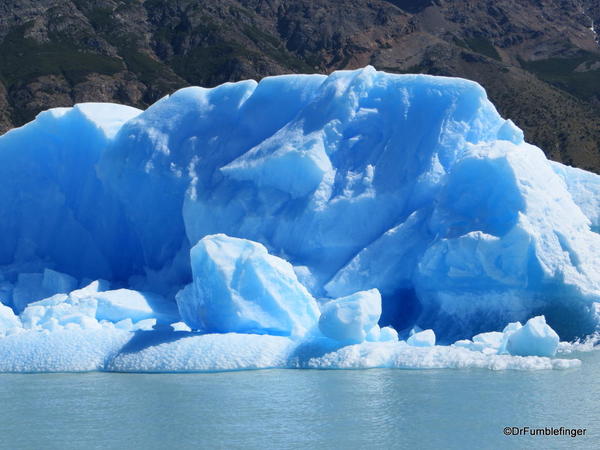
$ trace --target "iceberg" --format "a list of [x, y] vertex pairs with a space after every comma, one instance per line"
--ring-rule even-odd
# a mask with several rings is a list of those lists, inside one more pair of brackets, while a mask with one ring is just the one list
[[552, 328], [548, 326], [543, 315], [529, 319], [525, 325], [514, 331], [508, 337], [506, 347], [507, 351], [512, 355], [527, 356], [531, 355], [553, 357], [556, 353], [559, 343], [559, 336]]
[[0, 136], [0, 303], [0, 371], [61, 370], [116, 370], [181, 371], [274, 367], [428, 367], [567, 368], [578, 363], [554, 358], [559, 338], [569, 342], [595, 333], [600, 325], [600, 176], [547, 160], [541, 150], [525, 142], [522, 130], [500, 116], [480, 85], [468, 80], [420, 75], [394, 75], [368, 68], [322, 75], [286, 75], [226, 84], [210, 89], [195, 87], [182, 89], [142, 111], [119, 105], [89, 103], [42, 112], [33, 122]]
[[192, 329], [223, 333], [231, 332], [302, 336], [316, 326], [319, 315], [319, 311], [316, 301], [303, 285], [299, 283], [291, 264], [280, 258], [270, 255], [263, 245], [247, 240], [234, 238], [222, 234], [203, 237], [191, 250], [191, 260], [194, 282], [176, 297], [181, 317]]
[[491, 332], [481, 333], [475, 336], [471, 339], [464, 339], [456, 342], [451, 346], [458, 347], [462, 347], [474, 351], [482, 352], [486, 354], [507, 354], [506, 345], [512, 329], [509, 329], [510, 324], [501, 332]]
[[326, 336], [341, 342], [354, 343], [360, 343], [369, 338], [376, 341], [380, 339], [381, 332], [378, 325], [381, 312], [381, 296], [378, 290], [374, 289], [369, 291], [359, 292], [349, 296], [332, 300], [322, 306], [318, 325], [321, 332]]
[[[538, 316], [528, 320], [524, 327], [520, 322], [510, 323], [500, 332], [493, 332], [481, 333], [475, 336], [471, 340], [465, 339], [455, 342], [451, 347], [458, 347], [491, 355], [497, 354], [502, 355], [525, 356], [554, 357], [559, 349], [559, 335], [547, 324], [544, 316]], [[572, 346], [565, 342], [564, 348]]]

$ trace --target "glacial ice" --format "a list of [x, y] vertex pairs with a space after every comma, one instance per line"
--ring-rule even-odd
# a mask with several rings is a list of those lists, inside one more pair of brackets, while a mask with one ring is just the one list
[[263, 245], [248, 240], [235, 238], [220, 234], [203, 237], [191, 250], [191, 261], [194, 283], [176, 297], [181, 316], [185, 323], [193, 329], [221, 333], [230, 332], [301, 336], [316, 326], [319, 315], [319, 311], [316, 301], [303, 285], [299, 283], [292, 267], [287, 261], [269, 254]]
[[29, 303], [20, 315], [23, 326], [28, 329], [58, 329], [65, 328], [98, 329], [107, 324], [113, 324], [121, 329], [134, 330], [148, 326], [146, 320], [155, 320], [150, 327], [159, 321], [165, 324], [171, 323], [179, 317], [176, 310], [175, 306], [157, 295], [125, 289], [98, 291], [103, 284], [99, 281], [95, 281], [81, 289], [74, 290], [68, 294], [56, 294], [45, 299]]
[[482, 333], [475, 336], [470, 340], [460, 340], [451, 345], [454, 347], [462, 347], [470, 350], [487, 354], [509, 354], [515, 356], [537, 356], [554, 357], [559, 349], [559, 335], [547, 324], [544, 316], [538, 316], [528, 320], [524, 327], [520, 322], [509, 323], [501, 332], [492, 332]]
[[507, 351], [512, 355], [525, 356], [542, 356], [553, 357], [556, 353], [559, 343], [559, 337], [555, 331], [547, 325], [545, 318], [543, 316], [540, 316], [529, 319], [525, 325], [514, 331], [508, 337], [506, 347]]
[[381, 314], [381, 296], [378, 290], [374, 290], [360, 292], [344, 297], [329, 301], [321, 307], [321, 314], [319, 320], [319, 329], [325, 336], [341, 342], [352, 343], [360, 343], [366, 340], [379, 341], [381, 332], [378, 325]]
[[[600, 176], [547, 160], [541, 150], [524, 142], [522, 131], [499, 115], [480, 86], [467, 80], [419, 75], [392, 75], [369, 68], [323, 75], [291, 75], [225, 84], [212, 89], [185, 88], [142, 111], [118, 105], [85, 104], [42, 112], [33, 122], [0, 136], [0, 303], [0, 371], [121, 370], [182, 371], [277, 367], [413, 367], [562, 368], [578, 365], [574, 360], [551, 359], [560, 339], [584, 338], [598, 329], [600, 296]], [[380, 294], [379, 312], [369, 307], [367, 292]]]
[[343, 368], [353, 369], [368, 368], [481, 368], [495, 370], [535, 370], [576, 368], [582, 363], [577, 359], [569, 359], [532, 356], [527, 357], [493, 354], [448, 346], [412, 347], [403, 342], [364, 342], [360, 344], [342, 346], [320, 341], [302, 342], [283, 336], [227, 333], [223, 334], [202, 334], [169, 330], [140, 330], [133, 332], [116, 328], [103, 327], [99, 329], [63, 329], [40, 332], [27, 331], [0, 339], [0, 372], [63, 372], [98, 371], [139, 372], [204, 372], [232, 370], [279, 368], [305, 368], [320, 369]]

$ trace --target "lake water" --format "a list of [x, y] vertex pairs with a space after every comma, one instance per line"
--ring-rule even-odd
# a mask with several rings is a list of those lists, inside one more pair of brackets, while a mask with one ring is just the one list
[[[143, 448], [153, 449], [206, 448], [334, 448], [338, 449], [377, 448], [600, 448], [600, 414], [597, 409], [600, 396], [600, 351], [576, 355], [584, 361], [581, 368], [562, 371], [518, 372], [511, 371], [495, 372], [480, 370], [433, 370], [425, 371], [391, 370], [326, 371], [274, 370], [203, 374], [118, 374], [104, 373], [25, 375], [0, 374], [0, 447], [8, 449]], [[586, 428], [586, 435], [573, 438], [532, 436], [507, 437], [502, 433], [505, 426]]]

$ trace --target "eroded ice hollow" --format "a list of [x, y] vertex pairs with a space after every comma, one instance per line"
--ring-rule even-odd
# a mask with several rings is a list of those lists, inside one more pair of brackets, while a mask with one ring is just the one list
[[113, 104], [84, 104], [42, 112], [33, 122], [0, 136], [0, 371], [66, 371], [89, 370], [154, 371], [226, 370], [269, 367], [437, 367], [536, 368], [573, 367], [579, 361], [554, 358], [560, 342], [594, 335], [600, 316], [600, 176], [546, 160], [542, 150], [523, 142], [523, 134], [511, 121], [501, 118], [479, 84], [461, 79], [414, 75], [391, 75], [368, 68], [322, 75], [289, 75], [225, 84], [212, 89], [188, 87], [160, 100], [145, 111]]

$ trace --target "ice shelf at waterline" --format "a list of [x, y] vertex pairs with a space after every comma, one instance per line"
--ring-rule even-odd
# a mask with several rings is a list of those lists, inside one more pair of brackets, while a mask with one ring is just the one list
[[522, 133], [511, 121], [501, 118], [479, 84], [461, 79], [415, 75], [391, 75], [368, 68], [329, 75], [289, 75], [225, 84], [212, 89], [185, 88], [143, 110], [112, 104], [84, 104], [42, 112], [33, 122], [0, 136], [0, 371], [77, 371], [84, 370], [163, 371], [225, 370], [270, 367], [415, 367], [560, 368], [576, 366], [578, 361], [554, 359], [559, 343], [595, 333], [600, 319], [600, 176], [547, 160], [541, 150], [524, 142]]

